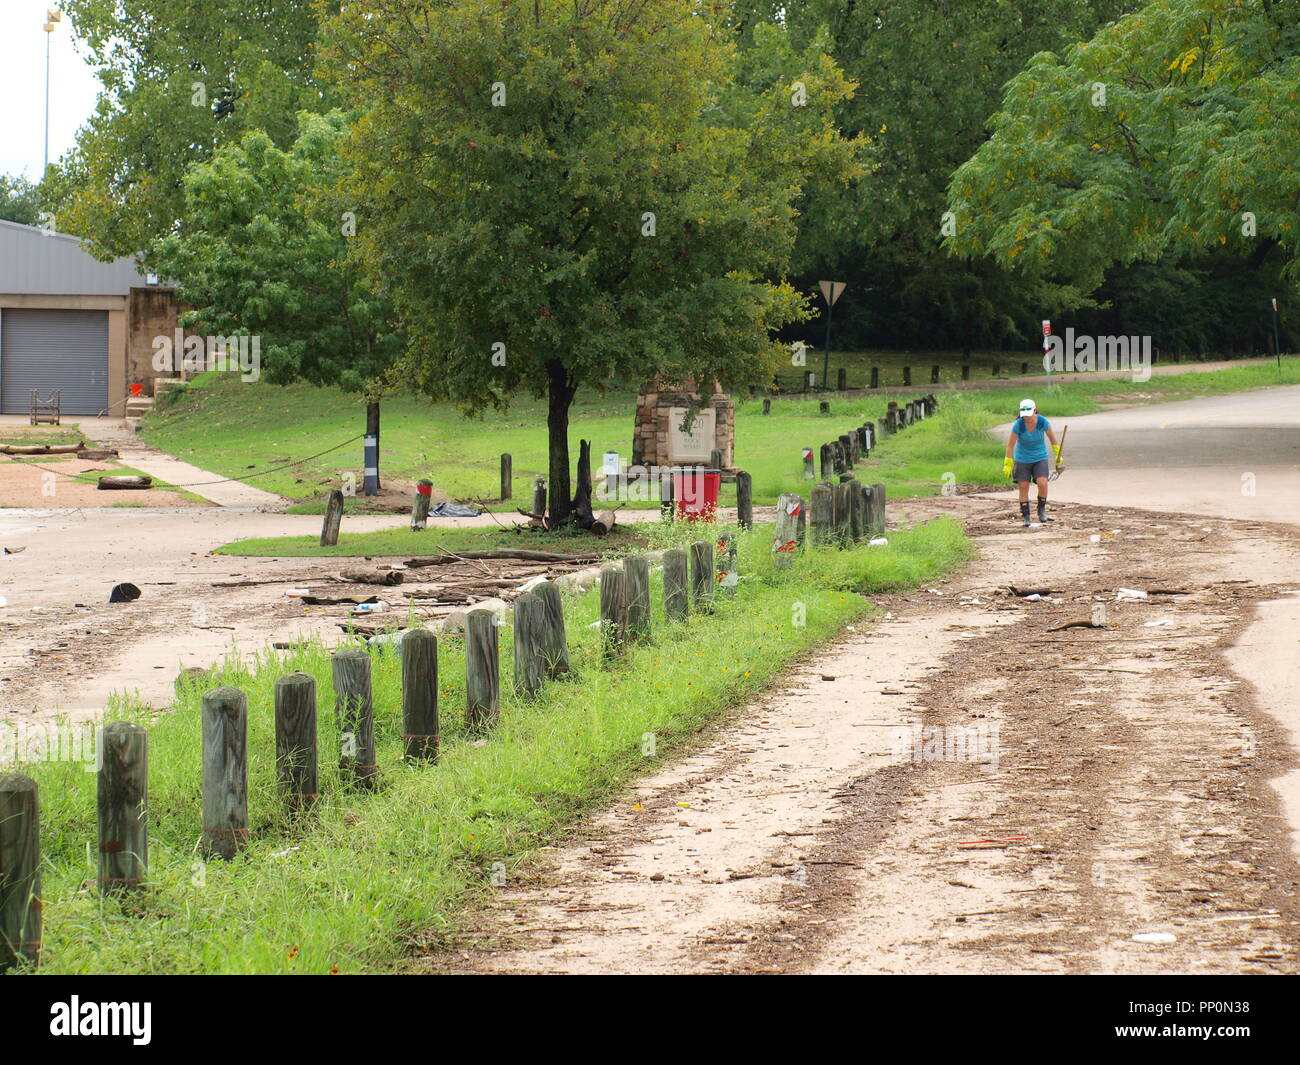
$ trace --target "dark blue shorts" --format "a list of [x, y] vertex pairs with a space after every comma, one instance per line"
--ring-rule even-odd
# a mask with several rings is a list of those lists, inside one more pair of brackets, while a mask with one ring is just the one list
[[1050, 476], [1049, 460], [1045, 458], [1029, 463], [1015, 462], [1013, 467], [1012, 478], [1016, 483], [1032, 481]]

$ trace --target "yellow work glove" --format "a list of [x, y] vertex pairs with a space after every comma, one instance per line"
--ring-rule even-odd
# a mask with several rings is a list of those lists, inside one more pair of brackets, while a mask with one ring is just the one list
[[1055, 456], [1055, 465], [1059, 468], [1061, 464], [1061, 459], [1060, 457], [1061, 449], [1059, 445], [1053, 445], [1053, 448]]
[[1013, 461], [1011, 457], [1006, 457], [1004, 460], [1003, 470], [1004, 476], [1009, 478], [1011, 476], [1013, 467]]

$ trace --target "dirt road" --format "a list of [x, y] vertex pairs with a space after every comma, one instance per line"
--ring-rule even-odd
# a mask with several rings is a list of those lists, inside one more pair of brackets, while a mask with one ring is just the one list
[[[962, 575], [921, 594], [878, 597], [883, 619], [858, 629], [700, 743], [698, 750], [661, 768], [585, 827], [580, 840], [516, 875], [437, 969], [476, 972], [1065, 972], [1294, 972], [1300, 969], [1300, 876], [1291, 834], [1300, 824], [1294, 753], [1300, 744], [1300, 709], [1292, 680], [1297, 627], [1297, 532], [1289, 527], [1068, 505], [1048, 529], [1021, 530], [1004, 498], [967, 497], [911, 503], [904, 510], [914, 520], [945, 509], [962, 515], [980, 555]], [[1030, 603], [1006, 592], [1009, 584], [1060, 590]], [[1109, 627], [1053, 629], [1064, 621], [1097, 616]], [[1146, 600], [1115, 601], [1120, 587], [1148, 592]]]

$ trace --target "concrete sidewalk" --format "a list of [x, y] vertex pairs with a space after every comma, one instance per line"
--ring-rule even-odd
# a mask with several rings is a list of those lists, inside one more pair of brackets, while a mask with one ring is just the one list
[[[78, 427], [85, 439], [118, 451], [120, 462], [154, 478], [186, 490], [222, 507], [263, 510], [281, 510], [291, 504], [289, 500], [251, 484], [226, 478], [175, 458], [149, 445], [128, 427], [123, 419], [111, 417], [73, 416], [66, 420], [66, 427]], [[0, 416], [0, 425], [27, 425], [28, 419], [23, 415]]]

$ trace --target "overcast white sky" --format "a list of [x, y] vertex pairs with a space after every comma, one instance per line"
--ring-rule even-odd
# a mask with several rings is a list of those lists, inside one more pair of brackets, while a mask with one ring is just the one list
[[[0, 171], [38, 179], [41, 173], [43, 152], [46, 34], [42, 28], [50, 0], [0, 0]], [[93, 71], [74, 44], [67, 16], [55, 28], [50, 45], [50, 160], [57, 160], [73, 143], [77, 128], [91, 115], [99, 85]]]

